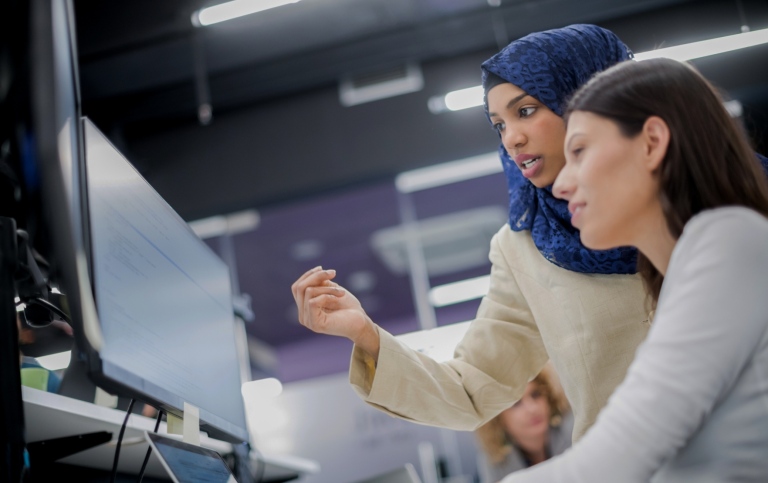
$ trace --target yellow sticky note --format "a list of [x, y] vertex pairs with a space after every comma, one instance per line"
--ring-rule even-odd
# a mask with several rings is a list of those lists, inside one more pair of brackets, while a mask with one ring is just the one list
[[200, 409], [186, 402], [184, 404], [183, 435], [183, 441], [195, 445], [200, 446], [200, 434], [199, 411]]
[[174, 415], [170, 413], [167, 413], [167, 433], [172, 434], [183, 435], [183, 419]]

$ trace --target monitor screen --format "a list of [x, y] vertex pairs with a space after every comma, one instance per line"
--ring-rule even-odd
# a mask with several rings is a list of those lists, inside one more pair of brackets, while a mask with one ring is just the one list
[[197, 237], [183, 220], [143, 178], [90, 120], [84, 119], [83, 125], [84, 134], [88, 216], [90, 229], [90, 256], [93, 287], [102, 340], [99, 356], [104, 377], [173, 412], [186, 402], [200, 409], [200, 421], [239, 440], [247, 441], [247, 435], [238, 356], [229, 268]]
[[175, 483], [237, 483], [229, 467], [219, 454], [212, 450], [145, 431], [145, 437], [155, 451], [164, 467]]

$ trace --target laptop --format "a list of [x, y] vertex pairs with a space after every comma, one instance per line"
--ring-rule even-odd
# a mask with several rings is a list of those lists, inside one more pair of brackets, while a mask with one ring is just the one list
[[145, 437], [174, 483], [237, 483], [229, 467], [219, 454], [215, 451], [156, 434], [145, 431]]
[[422, 483], [414, 467], [411, 463], [406, 463], [404, 466], [388, 472], [357, 482], [358, 483]]

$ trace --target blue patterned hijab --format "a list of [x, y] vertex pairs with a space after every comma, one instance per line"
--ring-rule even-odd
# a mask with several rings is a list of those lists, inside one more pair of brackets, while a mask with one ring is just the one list
[[[513, 42], [481, 65], [483, 84], [487, 93], [490, 83], [496, 82], [490, 73], [520, 88], [537, 99], [558, 115], [562, 116], [569, 97], [594, 74], [633, 57], [632, 52], [612, 32], [593, 25], [572, 25], [564, 28], [529, 34]], [[551, 187], [537, 188], [523, 176], [502, 145], [499, 146], [499, 153], [508, 182], [510, 202], [509, 209], [509, 224], [513, 231], [530, 230], [536, 246], [543, 256], [553, 264], [572, 271], [584, 273], [627, 274], [636, 272], [637, 250], [628, 246], [601, 251], [590, 250], [581, 244], [578, 230], [571, 225], [566, 201], [554, 197]], [[487, 98], [484, 106], [488, 115]]]

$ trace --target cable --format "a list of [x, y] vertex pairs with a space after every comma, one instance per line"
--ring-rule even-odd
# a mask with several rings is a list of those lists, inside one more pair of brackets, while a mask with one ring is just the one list
[[[151, 454], [152, 449], [151, 444], [147, 450], [139, 475], [138, 479], [138, 483], [142, 482], [146, 467]], [[154, 431], [154, 433], [157, 433], [162, 417], [164, 413], [162, 410], [159, 410]]]
[[[16, 305], [18, 306], [22, 304], [33, 305], [37, 305], [49, 310], [49, 311], [53, 312], [69, 323], [71, 320], [68, 314], [56, 305], [40, 297], [32, 297], [19, 301]], [[35, 328], [42, 328], [50, 324], [50, 322], [46, 324], [34, 324], [27, 321], [27, 324]]]
[[120, 431], [113, 462], [113, 466], [110, 481], [110, 483], [114, 483], [116, 478], [117, 470], [118, 463], [121, 444], [127, 423], [132, 411], [135, 399], [131, 399], [126, 414], [123, 424]]

